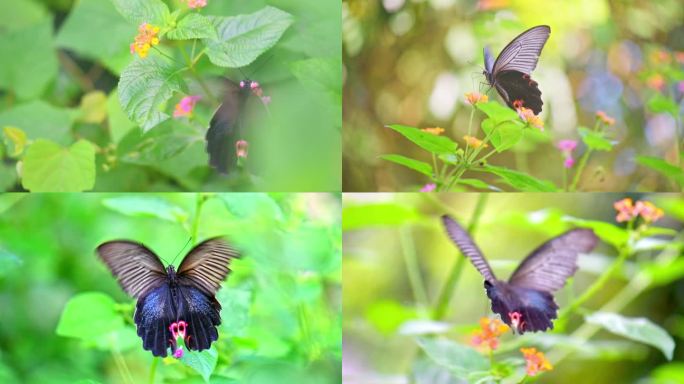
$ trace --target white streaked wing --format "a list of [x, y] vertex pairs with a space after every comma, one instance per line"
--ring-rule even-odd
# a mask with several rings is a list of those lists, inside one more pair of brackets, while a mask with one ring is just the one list
[[229, 266], [231, 259], [240, 257], [239, 252], [231, 247], [224, 241], [220, 238], [214, 238], [205, 241], [197, 245], [188, 253], [179, 266], [177, 274], [179, 278], [183, 283], [192, 285], [209, 295], [213, 296], [219, 288], [221, 283], [230, 271]]
[[166, 281], [166, 273], [162, 263], [156, 255], [142, 244], [125, 240], [118, 240], [102, 243], [97, 249], [99, 256], [109, 268], [112, 273], [117, 279], [122, 288], [130, 295], [135, 298], [139, 298], [152, 289], [157, 287]]
[[447, 215], [443, 215], [442, 220], [445, 228], [450, 238], [457, 246], [463, 254], [469, 258], [478, 271], [482, 274], [486, 281], [493, 283], [496, 279], [491, 269], [482, 253], [466, 231], [453, 219]]
[[580, 253], [588, 253], [597, 245], [598, 239], [591, 229], [575, 229], [553, 238], [542, 245], [525, 258], [510, 277], [509, 283], [513, 285], [551, 293], [563, 287], [567, 279], [574, 274], [577, 268], [577, 258]]
[[501, 52], [495, 62], [492, 71], [494, 75], [499, 72], [512, 70], [524, 73], [529, 75], [535, 69], [541, 52], [550, 34], [550, 26], [542, 25], [531, 28], [524, 32], [511, 41]]

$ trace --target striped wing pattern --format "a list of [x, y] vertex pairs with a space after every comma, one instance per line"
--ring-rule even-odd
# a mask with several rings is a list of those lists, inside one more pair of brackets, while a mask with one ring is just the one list
[[177, 274], [181, 282], [186, 285], [191, 285], [198, 288], [207, 295], [213, 296], [219, 288], [221, 283], [230, 272], [229, 265], [232, 259], [240, 256], [238, 251], [229, 246], [225, 241], [220, 238], [211, 238], [197, 245], [188, 253], [179, 266]]
[[548, 241], [539, 247], [528, 256], [523, 261], [513, 273], [509, 281], [511, 285], [547, 292], [553, 292], [563, 287], [567, 279], [577, 271], [577, 258], [580, 253], [587, 253], [593, 250], [598, 243], [598, 239], [591, 229], [573, 229]]
[[109, 268], [125, 292], [135, 298], [141, 297], [151, 290], [165, 283], [167, 276], [163, 265], [156, 254], [140, 243], [124, 240], [116, 240], [103, 243], [97, 248], [97, 252], [100, 257]]
[[550, 34], [550, 27], [545, 25], [540, 25], [529, 29], [522, 33], [514, 39], [501, 51], [494, 64], [491, 72], [494, 78], [499, 72], [508, 71], [517, 71], [529, 75], [536, 68], [539, 56]]
[[482, 253], [469, 235], [454, 219], [447, 215], [443, 215], [442, 218], [443, 224], [450, 238], [457, 246], [463, 254], [469, 258], [478, 271], [482, 274], [486, 281], [493, 283], [496, 279], [490, 267]]

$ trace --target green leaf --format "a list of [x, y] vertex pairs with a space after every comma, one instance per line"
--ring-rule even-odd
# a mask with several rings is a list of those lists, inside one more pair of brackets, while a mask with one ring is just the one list
[[73, 8], [60, 28], [56, 41], [58, 47], [67, 49], [76, 52], [80, 57], [99, 61], [116, 74], [119, 74], [126, 64], [131, 60], [131, 56], [129, 47], [137, 33], [136, 27], [125, 20], [117, 11], [111, 1], [95, 0], [81, 0], [75, 3]]
[[231, 194], [220, 194], [219, 196], [224, 203], [227, 209], [235, 216], [242, 219], [254, 219], [283, 220], [283, 212], [279, 205], [266, 193], [235, 193]]
[[341, 97], [342, 81], [342, 75], [340, 70], [341, 64], [339, 57], [331, 58], [324, 58], [316, 57], [292, 62], [289, 66], [291, 71], [301, 83], [319, 91], [332, 95], [335, 101], [339, 101]]
[[181, 91], [181, 80], [174, 65], [159, 57], [152, 56], [144, 59], [138, 58], [123, 71], [119, 83], [119, 99], [123, 109], [127, 114], [130, 120], [141, 126], [142, 130], [147, 131], [169, 118], [168, 114], [160, 110], [171, 97], [173, 93]]
[[55, 107], [41, 100], [37, 100], [24, 104], [18, 105], [10, 109], [0, 112], [0, 126], [12, 126], [17, 127], [23, 130], [29, 138], [37, 138], [48, 139], [64, 145], [71, 143], [72, 139], [70, 134], [70, 130], [74, 120], [75, 114], [69, 110]]
[[218, 291], [217, 296], [218, 301], [222, 304], [222, 312], [231, 314], [230, 316], [224, 317], [221, 326], [222, 330], [221, 337], [245, 336], [247, 330], [250, 323], [250, 312], [252, 300], [252, 292], [244, 289], [227, 289], [225, 288]]
[[673, 339], [664, 329], [645, 318], [629, 318], [615, 313], [597, 312], [585, 317], [587, 322], [601, 326], [606, 330], [617, 335], [652, 346], [661, 350], [668, 360], [672, 360], [675, 344]]
[[128, 216], [155, 217], [173, 222], [183, 223], [188, 219], [189, 215], [184, 209], [173, 204], [162, 198], [158, 197], [124, 196], [104, 199], [101, 204], [112, 210]]
[[127, 20], [138, 25], [144, 23], [148, 23], [160, 27], [165, 26], [170, 14], [167, 5], [160, 0], [111, 0], [119, 13]]
[[490, 165], [487, 166], [477, 169], [484, 172], [492, 173], [500, 177], [502, 181], [518, 190], [526, 192], [554, 192], [559, 189], [554, 184], [549, 181], [537, 179], [525, 173], [501, 167]]
[[573, 224], [579, 227], [592, 229], [597, 236], [606, 243], [612, 244], [615, 248], [619, 248], [627, 242], [629, 238], [629, 233], [624, 229], [613, 224], [603, 221], [586, 220], [568, 216], [563, 217], [563, 221]]
[[137, 126], [129, 120], [126, 114], [123, 110], [119, 101], [118, 91], [115, 89], [108, 97], [106, 106], [107, 110], [108, 124], [112, 142], [119, 143], [128, 133], [132, 129]]
[[11, 31], [21, 29], [33, 25], [47, 18], [48, 12], [45, 5], [41, 2], [29, 1], [0, 1], [0, 30], [4, 30]]
[[92, 143], [85, 140], [80, 140], [67, 149], [51, 141], [39, 139], [28, 148], [24, 158], [22, 183], [23, 187], [32, 192], [79, 192], [93, 188], [95, 181], [95, 149]]
[[180, 360], [183, 364], [191, 368], [200, 374], [206, 383], [209, 383], [209, 379], [214, 370], [215, 370], [218, 358], [218, 353], [214, 346], [209, 349], [207, 349], [200, 352], [194, 351], [185, 351]]
[[406, 138], [427, 151], [437, 154], [447, 154], [454, 153], [457, 148], [457, 144], [450, 139], [444, 136], [440, 136], [425, 132], [417, 128], [401, 125], [391, 125], [387, 127], [392, 129], [403, 135]]
[[415, 309], [403, 305], [397, 301], [385, 300], [380, 300], [370, 305], [367, 310], [365, 315], [368, 322], [370, 324], [378, 331], [384, 335], [388, 335], [395, 334], [399, 327], [407, 321], [411, 319], [416, 318], [417, 314]]
[[401, 155], [393, 154], [385, 155], [379, 157], [381, 158], [406, 167], [414, 170], [428, 176], [429, 177], [433, 177], [433, 173], [431, 165], [427, 163], [409, 158]]
[[520, 117], [518, 116], [517, 112], [507, 107], [502, 105], [497, 102], [490, 102], [486, 103], [477, 103], [475, 106], [476, 108], [486, 114], [495, 124], [500, 122], [512, 120], [513, 121], [520, 121]]
[[420, 217], [414, 207], [400, 204], [386, 203], [381, 203], [377, 204], [351, 205], [343, 207], [343, 230], [349, 230], [362, 229], [367, 227], [388, 226], [396, 226], [417, 221]]
[[679, 167], [669, 163], [663, 159], [655, 157], [647, 156], [637, 156], [636, 161], [640, 164], [656, 171], [668, 178], [671, 178], [681, 186], [684, 186], [684, 171]]
[[79, 121], [96, 124], [101, 124], [106, 117], [107, 112], [106, 108], [107, 96], [101, 91], [93, 91], [84, 95], [81, 101]]
[[482, 129], [487, 136], [491, 134], [489, 142], [493, 145], [497, 152], [501, 152], [512, 147], [519, 142], [523, 135], [523, 128], [519, 123], [510, 121], [501, 123], [497, 126], [492, 118], [488, 118], [482, 122]]
[[481, 180], [477, 179], [459, 179], [456, 184], [459, 184], [466, 185], [474, 188], [486, 190], [491, 190], [500, 191], [500, 189], [490, 185]]
[[610, 151], [613, 147], [613, 143], [609, 140], [604, 137], [602, 133], [595, 131], [590, 130], [585, 127], [579, 127], [578, 129], [583, 141], [587, 146], [588, 148], [599, 151]]
[[75, 295], [67, 302], [63, 311], [56, 329], [56, 333], [61, 336], [70, 337], [86, 340], [91, 340], [103, 334], [115, 331], [123, 327], [124, 323], [122, 317], [116, 312], [116, 303], [112, 298], [105, 294], [97, 292], [87, 292]]
[[23, 261], [16, 255], [12, 253], [1, 247], [0, 248], [0, 277], [6, 276], [13, 270], [21, 266]]
[[678, 117], [679, 113], [679, 108], [676, 102], [673, 100], [660, 93], [657, 93], [649, 99], [647, 103], [647, 106], [649, 110], [655, 113], [660, 113], [664, 112], [669, 114], [676, 118]]
[[191, 13], [179, 21], [175, 28], [169, 31], [166, 36], [168, 39], [175, 40], [204, 39], [204, 38], [211, 39], [217, 39], [218, 37], [215, 27], [208, 18], [197, 13]]
[[268, 6], [252, 14], [227, 17], [209, 17], [215, 27], [219, 38], [205, 40], [207, 48], [207, 55], [212, 63], [219, 66], [233, 68], [249, 65], [261, 55], [276, 44], [283, 34], [293, 22], [293, 17], [288, 13], [273, 7]]
[[16, 127], [8, 126], [3, 127], [3, 133], [5, 137], [12, 145], [13, 149], [11, 153], [8, 153], [8, 156], [12, 157], [16, 157], [20, 155], [23, 151], [27, 143], [27, 137], [26, 133], [22, 130]]
[[2, 57], [2, 65], [0, 65], [0, 89], [11, 89], [20, 100], [32, 99], [40, 96], [56, 77], [58, 73], [58, 65], [57, 56], [53, 44], [52, 30], [53, 26], [51, 18], [46, 18], [38, 24], [32, 25], [22, 29], [4, 33], [0, 28], [0, 57]]
[[473, 348], [444, 339], [436, 339], [418, 338], [417, 343], [430, 359], [439, 365], [447, 368], [459, 377], [464, 377], [473, 371], [483, 371], [488, 370], [490, 365], [488, 360]]
[[638, 273], [648, 278], [652, 285], [661, 286], [668, 285], [684, 277], [684, 258], [675, 258], [664, 262], [644, 264]]

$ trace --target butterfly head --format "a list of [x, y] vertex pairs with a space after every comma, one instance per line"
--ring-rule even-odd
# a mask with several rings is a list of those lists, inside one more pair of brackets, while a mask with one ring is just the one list
[[176, 276], [176, 272], [174, 266], [172, 265], [170, 265], [166, 267], [166, 271], [168, 276], [171, 280], [174, 280]]
[[512, 330], [516, 333], [522, 334], [524, 330], [525, 322], [521, 313], [520, 313], [516, 311], [512, 312], [509, 312], [508, 315], [509, 317]]

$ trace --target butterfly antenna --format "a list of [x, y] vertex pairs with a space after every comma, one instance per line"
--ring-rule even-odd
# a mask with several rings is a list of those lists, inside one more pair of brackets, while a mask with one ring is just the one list
[[192, 238], [190, 237], [184, 246], [178, 253], [174, 258], [170, 264], [168, 265], [172, 265], [173, 263], [179, 255], [183, 252], [190, 242], [191, 242]]
[[256, 73], [266, 65], [274, 55], [272, 54], [265, 59], [265, 60], [260, 63], [258, 67], [257, 67], [252, 71], [251, 75], [253, 75]]

